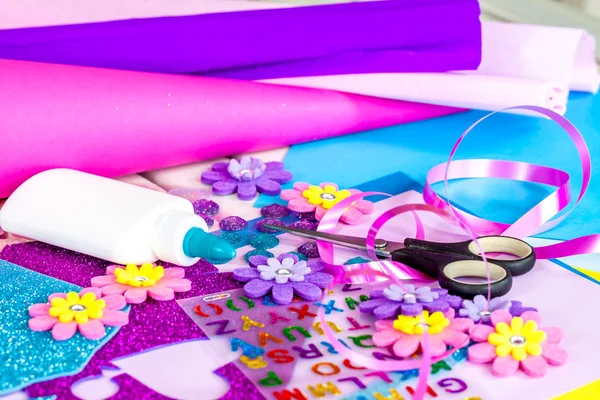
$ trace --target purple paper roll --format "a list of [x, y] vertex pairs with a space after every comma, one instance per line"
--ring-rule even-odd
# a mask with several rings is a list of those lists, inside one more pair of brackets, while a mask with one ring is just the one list
[[262, 79], [283, 77], [372, 72], [436, 72], [474, 69], [479, 65], [481, 54], [481, 30], [477, 0], [391, 0], [381, 1], [194, 15], [190, 16], [142, 19], [73, 25], [17, 29], [0, 31], [0, 58], [154, 72], [196, 74], [245, 79]]

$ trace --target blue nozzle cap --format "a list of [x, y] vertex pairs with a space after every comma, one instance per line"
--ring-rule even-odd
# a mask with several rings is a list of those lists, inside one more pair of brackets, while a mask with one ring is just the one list
[[218, 236], [206, 232], [200, 228], [192, 228], [187, 233], [184, 239], [183, 246], [183, 250], [186, 255], [193, 258], [199, 257], [204, 259], [225, 262], [232, 260], [236, 256], [236, 252], [233, 246], [227, 241]]

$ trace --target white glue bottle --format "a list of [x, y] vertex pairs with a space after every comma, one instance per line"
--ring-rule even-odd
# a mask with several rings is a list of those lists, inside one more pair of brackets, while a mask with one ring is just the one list
[[235, 257], [235, 250], [228, 241], [207, 232], [207, 225], [201, 217], [194, 214], [193, 205], [185, 199], [118, 181], [69, 169], [53, 169], [35, 175], [18, 187], [0, 210], [0, 227], [8, 232], [120, 264], [142, 264], [159, 260], [183, 266], [193, 265], [201, 258], [217, 261], [227, 261]]

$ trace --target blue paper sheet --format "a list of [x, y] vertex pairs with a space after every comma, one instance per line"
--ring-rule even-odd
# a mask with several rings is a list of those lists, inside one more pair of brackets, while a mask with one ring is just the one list
[[[293, 146], [285, 157], [286, 169], [294, 173], [295, 181], [304, 181], [317, 184], [323, 181], [335, 182], [344, 188], [377, 189], [394, 195], [423, 183], [429, 168], [445, 161], [456, 139], [475, 121], [488, 113], [480, 111], [471, 111], [461, 114]], [[457, 159], [486, 158], [522, 161], [555, 167], [567, 171], [571, 176], [575, 196], [581, 184], [581, 169], [575, 148], [566, 134], [556, 123], [546, 119], [506, 114], [498, 114], [482, 123], [466, 138], [457, 155]], [[508, 223], [512, 222], [547, 195], [551, 188], [520, 182], [496, 179], [452, 181], [449, 197], [460, 207], [485, 218]], [[593, 177], [588, 193], [575, 211], [557, 227], [539, 237], [562, 240], [593, 233], [600, 233], [600, 221], [592, 217], [600, 202], [600, 186]], [[600, 95], [571, 94], [566, 117], [578, 127], [588, 144], [592, 157], [600, 153]], [[272, 203], [274, 198], [262, 196], [256, 206]], [[593, 163], [592, 177], [600, 171]], [[444, 189], [437, 186], [438, 194]]]

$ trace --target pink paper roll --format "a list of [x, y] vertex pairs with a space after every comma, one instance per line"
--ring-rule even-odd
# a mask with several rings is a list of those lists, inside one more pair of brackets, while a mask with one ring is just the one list
[[0, 60], [0, 108], [2, 115], [0, 122], [1, 153], [0, 198], [8, 196], [18, 185], [36, 173], [50, 168], [67, 167], [109, 177], [113, 177], [232, 154], [262, 150], [455, 113], [460, 109], [375, 98], [318, 89], [299, 88], [211, 78], [156, 74], [5, 60]]

